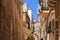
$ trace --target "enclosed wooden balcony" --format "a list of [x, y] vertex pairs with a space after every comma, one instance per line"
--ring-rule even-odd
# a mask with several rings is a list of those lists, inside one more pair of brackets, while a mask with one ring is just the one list
[[48, 0], [48, 6], [51, 7], [55, 7], [55, 5], [56, 1], [54, 0]]

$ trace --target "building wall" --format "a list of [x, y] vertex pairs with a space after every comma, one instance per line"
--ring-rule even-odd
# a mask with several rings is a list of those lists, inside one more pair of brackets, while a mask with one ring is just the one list
[[[59, 6], [59, 21], [60, 19], [60, 5]], [[60, 20], [59, 22], [59, 31], [60, 29]], [[60, 40], [60, 30], [59, 32], [59, 40]], [[59, 3], [60, 4], [60, 0]]]
[[[50, 36], [50, 40], [54, 40], [54, 32], [55, 28], [54, 30], [55, 26], [54, 27], [55, 23], [55, 11], [54, 10], [50, 12], [50, 16], [51, 26], [51, 31]], [[53, 21], [54, 19], [54, 23], [52, 23]]]
[[[30, 23], [30, 16], [28, 15], [28, 11], [23, 11], [23, 27], [24, 37], [25, 39], [23, 40], [27, 40], [29, 36], [30, 36], [32, 32], [30, 26], [31, 28]], [[25, 10], [26, 10], [26, 9], [22, 9]], [[26, 4], [26, 6], [27, 6], [27, 5]], [[27, 10], [28, 10], [29, 9], [27, 9]]]
[[[54, 33], [54, 27], [55, 27], [55, 11], [53, 10], [51, 12], [49, 12], [49, 14], [46, 19], [44, 20], [43, 25], [45, 25], [46, 28], [46, 36], [45, 36], [45, 40], [54, 40], [54, 34], [53, 34]], [[50, 22], [52, 23], [50, 24]], [[54, 22], [53, 21], [54, 20]], [[54, 23], [54, 24], [53, 24]], [[43, 27], [44, 27], [44, 26]]]
[[54, 40], [58, 40], [59, 38], [59, 33], [58, 35], [59, 31], [58, 32], [59, 28], [59, 24], [58, 26], [59, 22], [59, 0], [47, 0], [50, 1], [50, 6], [49, 4], [50, 10], [53, 9], [55, 10], [55, 24], [54, 29], [55, 27], [54, 34]]
[[59, 22], [60, 18], [60, 7], [59, 3], [60, 5], [60, 0], [56, 0], [56, 10], [55, 8], [56, 14], [56, 18], [58, 22], [58, 29], [57, 27], [58, 31], [58, 39], [57, 37], [55, 38], [60, 40], [59, 37], [60, 39], [60, 30], [59, 32], [60, 28], [60, 20]]
[[[22, 26], [20, 25], [21, 24], [21, 16], [20, 16], [21, 14], [19, 14], [19, 10], [17, 8], [19, 8], [19, 6], [17, 5], [18, 4], [17, 0], [1, 0], [0, 3], [1, 6], [0, 7], [1, 10], [0, 10], [0, 34], [1, 36], [0, 36], [0, 40], [23, 40], [24, 38], [23, 37], [25, 36], [22, 33], [24, 33], [22, 32]], [[21, 13], [21, 11], [20, 12]], [[21, 9], [20, 10], [21, 10]], [[23, 38], [23, 39], [22, 38]]]

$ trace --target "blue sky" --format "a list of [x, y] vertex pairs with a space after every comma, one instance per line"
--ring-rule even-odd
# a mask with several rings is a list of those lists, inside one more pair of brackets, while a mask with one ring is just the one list
[[38, 16], [37, 12], [38, 4], [38, 0], [24, 0], [24, 2], [28, 4], [29, 9], [33, 10], [32, 11], [33, 17], [36, 21], [38, 18], [37, 14]]

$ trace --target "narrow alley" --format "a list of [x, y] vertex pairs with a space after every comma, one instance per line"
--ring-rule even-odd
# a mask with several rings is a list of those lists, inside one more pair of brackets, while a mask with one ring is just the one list
[[0, 40], [60, 40], [60, 0], [0, 0]]

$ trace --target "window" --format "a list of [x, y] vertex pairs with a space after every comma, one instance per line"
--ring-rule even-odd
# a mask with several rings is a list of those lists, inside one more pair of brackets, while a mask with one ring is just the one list
[[34, 25], [33, 27], [33, 33], [34, 31]]
[[58, 21], [56, 21], [56, 30], [58, 27]]
[[51, 31], [51, 22], [48, 23], [47, 33], [50, 33]]
[[51, 27], [53, 34], [54, 32], [54, 20], [52, 20], [52, 29]]
[[51, 31], [51, 22], [49, 22], [49, 25], [48, 27]]
[[28, 29], [30, 29], [30, 24], [31, 23], [27, 22], [28, 26]]

